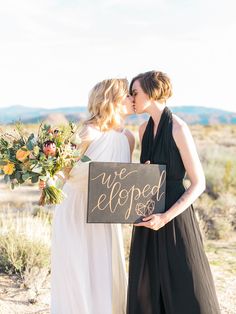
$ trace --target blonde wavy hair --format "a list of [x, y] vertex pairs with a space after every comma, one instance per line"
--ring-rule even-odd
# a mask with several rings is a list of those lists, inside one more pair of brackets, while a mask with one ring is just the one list
[[128, 83], [127, 79], [106, 79], [96, 84], [91, 91], [89, 97], [88, 106], [88, 110], [91, 116], [86, 122], [86, 124], [93, 124], [97, 126], [101, 131], [106, 131], [110, 129], [119, 128], [121, 124], [122, 120], [122, 107], [121, 102], [124, 100], [128, 93]]
[[123, 107], [121, 103], [124, 100], [128, 93], [128, 83], [127, 79], [106, 79], [96, 84], [91, 91], [89, 95], [88, 106], [88, 110], [91, 116], [83, 124], [84, 126], [81, 131], [80, 135], [82, 142], [80, 145], [80, 150], [83, 154], [87, 149], [92, 140], [92, 135], [87, 126], [92, 125], [97, 128], [101, 131], [107, 131], [113, 129], [117, 129], [121, 126], [123, 117], [122, 116]]

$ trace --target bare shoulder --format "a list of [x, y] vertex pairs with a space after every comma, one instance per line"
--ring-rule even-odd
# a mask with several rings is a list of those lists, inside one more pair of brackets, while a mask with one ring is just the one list
[[192, 139], [192, 136], [189, 128], [186, 122], [184, 121], [179, 117], [173, 114], [173, 127], [172, 131], [173, 137], [178, 147], [179, 147], [183, 144], [182, 143], [187, 141], [190, 139]]
[[129, 142], [131, 153], [133, 152], [135, 144], [135, 138], [133, 134], [130, 130], [126, 129], [125, 129], [124, 133], [127, 137]]
[[92, 125], [85, 123], [84, 123], [79, 131], [80, 131], [81, 134], [85, 134], [89, 132], [90, 132]]
[[93, 124], [89, 124], [87, 123], [85, 124], [84, 124], [80, 130], [79, 134], [83, 142], [84, 141], [90, 141], [94, 138], [95, 138], [97, 133], [100, 132], [98, 128], [96, 128]]
[[148, 123], [148, 121], [146, 121], [140, 125], [139, 128], [139, 134], [140, 142], [142, 142], [142, 139]]
[[135, 139], [134, 135], [133, 134], [129, 129], [125, 129], [125, 131], [124, 132], [127, 137], [134, 141]]

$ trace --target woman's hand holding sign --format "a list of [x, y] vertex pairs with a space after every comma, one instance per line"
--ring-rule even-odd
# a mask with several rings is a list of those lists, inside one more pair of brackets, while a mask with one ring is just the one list
[[[165, 215], [165, 213], [161, 213], [159, 214], [153, 214], [149, 216], [142, 218], [143, 222], [142, 222], [135, 224], [134, 225], [134, 226], [139, 227], [146, 227], [156, 231], [163, 227], [167, 222], [167, 218]], [[150, 164], [150, 160], [149, 160], [144, 163], [146, 164]]]
[[167, 222], [167, 220], [164, 212], [159, 214], [153, 214], [149, 216], [142, 219], [144, 221], [137, 224], [134, 224], [134, 226], [141, 227], [146, 227], [156, 231], [163, 227]]

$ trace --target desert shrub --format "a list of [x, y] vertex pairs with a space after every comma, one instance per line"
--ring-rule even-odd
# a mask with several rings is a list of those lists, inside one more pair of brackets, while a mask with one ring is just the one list
[[20, 235], [25, 235], [26, 238], [33, 241], [41, 241], [49, 246], [51, 241], [51, 228], [50, 221], [52, 218], [52, 214], [47, 212], [43, 210], [40, 212], [36, 211], [31, 211], [22, 209], [20, 210], [16, 210], [8, 208], [4, 210], [0, 210], [0, 234], [6, 234], [13, 231]]
[[231, 209], [229, 215], [231, 223], [232, 228], [235, 232], [236, 230], [236, 209], [235, 207]]
[[220, 214], [220, 215], [227, 223], [230, 227], [231, 230], [234, 231], [236, 230], [236, 195], [234, 195], [228, 191], [229, 192], [223, 193], [221, 194], [217, 201], [218, 202], [215, 202], [219, 210]]
[[45, 269], [49, 271], [50, 253], [51, 227], [49, 220], [52, 214], [43, 211], [39, 212], [39, 211], [34, 212], [27, 210], [16, 210], [8, 208], [0, 210], [0, 272], [19, 275], [22, 279], [26, 273], [31, 273], [31, 270], [36, 269], [40, 270]]
[[213, 201], [211, 197], [209, 197], [209, 195], [205, 193], [196, 201], [194, 205], [199, 222], [200, 227], [204, 237], [208, 239], [214, 239], [219, 238], [215, 218], [215, 214], [211, 212], [212, 204], [213, 206]]
[[0, 271], [10, 274], [16, 274], [22, 277], [26, 269], [29, 270], [34, 267], [41, 268], [49, 267], [50, 253], [49, 248], [46, 244], [41, 241], [33, 241], [29, 239], [24, 235], [12, 231], [5, 234], [0, 234]]
[[236, 173], [233, 165], [233, 161], [231, 160], [226, 160], [224, 167], [224, 169], [223, 182], [226, 190], [228, 190], [230, 187], [235, 185], [235, 175]]
[[236, 214], [236, 196], [234, 196], [230, 193], [224, 193], [220, 194], [218, 198], [214, 199], [205, 193], [195, 202], [195, 206], [199, 219], [201, 229], [204, 235], [208, 239], [225, 239], [229, 238], [236, 227], [236, 220], [235, 222]]
[[231, 155], [232, 154], [222, 151], [224, 152], [219, 152], [216, 156], [213, 151], [210, 158], [210, 156], [205, 157], [207, 160], [203, 162], [203, 165], [206, 178], [207, 187], [207, 191], [209, 194], [216, 195], [224, 193], [229, 191], [233, 194], [236, 194], [236, 157]]
[[52, 223], [53, 215], [52, 210], [49, 210], [45, 208], [40, 206], [36, 206], [36, 208], [35, 206], [32, 213], [33, 217], [36, 217], [40, 219], [44, 222], [48, 223], [50, 226]]
[[205, 238], [211, 240], [219, 239], [219, 236], [218, 227], [215, 220], [207, 214], [205, 212], [203, 208], [199, 207], [197, 208], [197, 212], [199, 219], [200, 228], [204, 237]]

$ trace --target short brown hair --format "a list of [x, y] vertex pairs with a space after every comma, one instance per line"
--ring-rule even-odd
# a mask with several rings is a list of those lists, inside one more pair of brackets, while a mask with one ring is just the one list
[[166, 101], [168, 98], [172, 96], [172, 87], [171, 82], [168, 76], [164, 73], [160, 71], [147, 71], [149, 72], [142, 73], [133, 78], [130, 84], [130, 94], [132, 94], [132, 86], [137, 79], [140, 83], [141, 87], [145, 93], [149, 96], [149, 98], [160, 102], [162, 103]]

